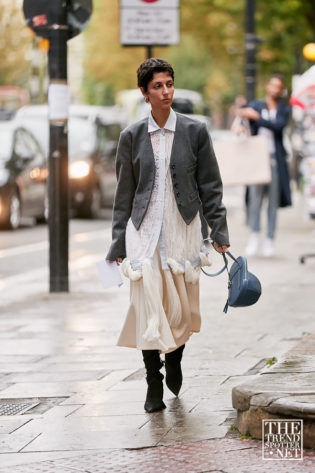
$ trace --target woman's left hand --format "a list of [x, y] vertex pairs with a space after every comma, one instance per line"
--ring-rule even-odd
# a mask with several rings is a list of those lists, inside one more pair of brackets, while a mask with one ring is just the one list
[[224, 245], [220, 246], [218, 243], [214, 242], [213, 245], [216, 251], [218, 251], [220, 253], [226, 253], [228, 250], [228, 246]]

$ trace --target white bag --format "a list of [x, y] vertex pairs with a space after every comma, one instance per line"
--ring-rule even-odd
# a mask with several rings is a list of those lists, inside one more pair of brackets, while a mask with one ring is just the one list
[[228, 186], [263, 184], [270, 183], [271, 177], [270, 156], [268, 150], [266, 137], [262, 136], [236, 137], [228, 141], [214, 141], [213, 146], [217, 159], [221, 174], [223, 185]]

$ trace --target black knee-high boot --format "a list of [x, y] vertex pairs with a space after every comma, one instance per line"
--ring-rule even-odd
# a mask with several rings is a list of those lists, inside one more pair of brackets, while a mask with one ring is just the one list
[[163, 383], [164, 375], [160, 371], [161, 367], [163, 366], [163, 362], [161, 361], [159, 351], [157, 350], [142, 350], [143, 358], [147, 374], [146, 379], [148, 387], [147, 392], [146, 399], [144, 407], [147, 412], [153, 412], [161, 410], [166, 407], [163, 401]]
[[182, 378], [181, 362], [183, 351], [185, 347], [185, 343], [172, 352], [165, 354], [166, 383], [169, 389], [177, 396], [180, 390], [182, 385], [182, 381], [183, 377]]

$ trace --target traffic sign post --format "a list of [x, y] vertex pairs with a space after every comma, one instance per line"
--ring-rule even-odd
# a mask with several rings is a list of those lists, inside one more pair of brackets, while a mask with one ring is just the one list
[[123, 46], [143, 46], [147, 48], [147, 57], [151, 57], [153, 46], [166, 46], [179, 43], [179, 0], [120, 0], [120, 41]]
[[69, 292], [68, 266], [69, 216], [68, 154], [68, 136], [67, 132], [68, 118], [69, 94], [67, 82], [67, 40], [78, 34], [87, 26], [92, 10], [92, 0], [78, 0], [74, 3], [70, 0], [24, 0], [23, 9], [27, 24], [36, 34], [49, 40], [49, 76], [50, 82], [48, 91], [49, 121], [50, 136], [49, 141], [49, 175], [48, 182], [49, 214], [48, 218], [49, 226], [50, 292]]
[[255, 34], [255, 0], [246, 0], [245, 19], [245, 80], [246, 96], [247, 102], [251, 101], [255, 98], [256, 80], [256, 52], [257, 38]]

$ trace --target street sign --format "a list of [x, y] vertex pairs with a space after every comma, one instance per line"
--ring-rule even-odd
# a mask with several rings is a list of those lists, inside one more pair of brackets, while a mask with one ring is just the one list
[[131, 46], [168, 45], [179, 43], [179, 0], [120, 0], [120, 40], [122, 45]]
[[66, 2], [67, 16], [67, 25], [58, 25], [58, 19], [56, 16], [56, 9], [53, 0], [24, 0], [23, 9], [27, 25], [39, 36], [49, 39], [50, 31], [56, 27], [64, 26], [68, 31], [68, 39], [69, 39], [77, 35], [84, 30], [88, 23], [92, 12], [92, 0], [69, 0]]

